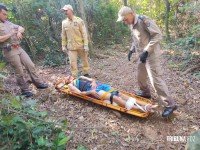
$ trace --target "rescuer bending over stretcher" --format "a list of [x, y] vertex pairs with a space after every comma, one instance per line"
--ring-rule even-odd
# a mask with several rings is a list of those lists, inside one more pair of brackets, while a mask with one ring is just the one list
[[139, 109], [144, 112], [152, 112], [159, 106], [157, 105], [147, 104], [145, 105], [142, 103], [138, 101], [136, 101], [136, 99], [123, 94], [115, 90], [110, 86], [106, 84], [103, 84], [99, 82], [96, 82], [95, 79], [89, 78], [84, 76], [80, 76], [78, 79], [74, 79], [72, 76], [68, 76], [65, 80], [65, 83], [68, 83], [68, 87], [70, 90], [79, 94], [85, 95], [96, 98], [96, 99], [100, 99], [104, 100], [104, 102], [108, 102], [112, 104], [116, 103], [118, 105], [122, 107], [124, 107], [128, 110], [135, 109]]

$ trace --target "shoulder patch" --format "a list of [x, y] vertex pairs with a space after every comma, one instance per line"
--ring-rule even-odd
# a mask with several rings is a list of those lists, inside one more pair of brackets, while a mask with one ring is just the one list
[[141, 19], [147, 27], [150, 27], [151, 23], [149, 22], [145, 16], [141, 15], [140, 17], [139, 15], [139, 19]]
[[78, 22], [76, 21], [73, 22], [74, 26], [78, 26]]
[[145, 18], [145, 16], [142, 15], [137, 18], [141, 19], [143, 22]]
[[144, 24], [145, 23], [147, 27], [150, 27], [151, 24], [148, 20], [144, 20]]
[[83, 24], [83, 20], [81, 18], [77, 17], [75, 17], [74, 22], [74, 26], [76, 26], [80, 24]]

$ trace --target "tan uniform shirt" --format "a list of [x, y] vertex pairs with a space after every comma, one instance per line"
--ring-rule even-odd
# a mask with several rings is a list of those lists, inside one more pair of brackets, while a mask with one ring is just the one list
[[62, 25], [62, 35], [61, 33], [62, 39], [62, 46], [67, 46], [67, 49], [70, 50], [75, 50], [82, 49], [85, 47], [83, 46], [88, 46], [88, 38], [85, 25], [82, 19], [78, 17], [74, 16], [73, 16], [72, 20], [68, 19], [63, 20]]
[[[8, 57], [19, 53], [19, 51], [13, 50], [13, 49], [9, 51], [3, 47], [6, 47], [7, 44], [14, 45], [18, 45], [20, 44], [20, 40], [18, 39], [16, 34], [15, 34], [5, 41], [0, 43], [0, 47], [3, 49], [3, 53], [5, 57]], [[8, 21], [4, 22], [0, 22], [0, 36], [3, 36], [11, 33], [14, 28], [16, 29], [17, 28], [18, 30], [19, 26], [19, 25], [14, 24]]]
[[132, 40], [133, 40], [132, 44], [131, 49], [136, 51], [137, 52], [141, 53], [144, 51], [148, 51], [149, 53], [149, 60], [159, 57], [161, 54], [160, 45], [159, 43], [162, 39], [162, 35], [160, 30], [158, 26], [147, 16], [143, 16], [143, 19], [140, 19], [138, 15], [136, 14], [135, 18], [135, 22], [131, 25], [130, 24], [130, 28], [132, 32]]

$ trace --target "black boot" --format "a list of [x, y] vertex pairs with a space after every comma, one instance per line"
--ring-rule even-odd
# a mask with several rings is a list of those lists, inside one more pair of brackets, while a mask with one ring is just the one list
[[146, 92], [141, 91], [139, 92], [137, 92], [136, 95], [141, 97], [150, 99], [151, 97], [151, 95], [149, 94], [144, 93]]
[[177, 107], [176, 105], [171, 107], [166, 107], [163, 112], [162, 115], [162, 117], [169, 117], [173, 112], [174, 111], [178, 108]]
[[42, 83], [38, 84], [36, 87], [39, 89], [44, 89], [48, 88], [48, 84]]
[[21, 95], [26, 97], [27, 98], [33, 96], [33, 93], [28, 91], [29, 92], [22, 92], [22, 94]]

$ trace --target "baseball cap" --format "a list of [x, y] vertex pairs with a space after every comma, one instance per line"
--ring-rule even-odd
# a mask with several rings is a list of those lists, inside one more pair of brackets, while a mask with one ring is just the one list
[[117, 23], [118, 22], [123, 21], [124, 17], [128, 14], [133, 12], [131, 8], [126, 6], [124, 6], [119, 10], [118, 15]]
[[65, 5], [61, 10], [72, 10], [73, 12], [73, 7], [72, 6], [68, 4], [69, 5]]

